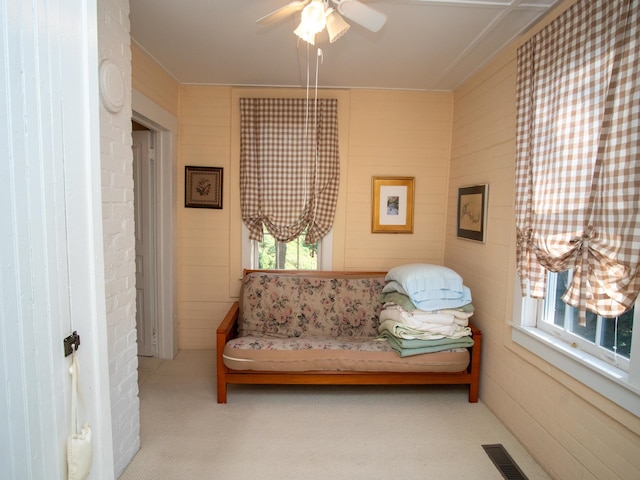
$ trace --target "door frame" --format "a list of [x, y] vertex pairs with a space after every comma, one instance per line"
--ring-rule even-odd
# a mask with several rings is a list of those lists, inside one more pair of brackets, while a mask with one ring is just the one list
[[176, 204], [176, 170], [178, 122], [176, 117], [135, 89], [132, 92], [132, 119], [155, 132], [156, 164], [156, 220], [155, 224], [156, 242], [156, 291], [157, 337], [156, 356], [165, 359], [173, 359], [177, 353], [177, 331], [175, 266]]

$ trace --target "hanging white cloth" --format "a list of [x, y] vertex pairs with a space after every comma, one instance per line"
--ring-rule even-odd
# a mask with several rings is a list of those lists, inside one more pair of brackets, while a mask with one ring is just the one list
[[88, 423], [84, 423], [79, 432], [77, 429], [77, 415], [78, 417], [77, 405], [78, 395], [82, 403], [82, 396], [80, 390], [78, 376], [78, 362], [76, 352], [74, 348], [70, 370], [72, 377], [71, 430], [71, 434], [67, 442], [67, 454], [68, 480], [82, 480], [86, 479], [91, 470], [92, 462], [92, 450], [91, 429]]

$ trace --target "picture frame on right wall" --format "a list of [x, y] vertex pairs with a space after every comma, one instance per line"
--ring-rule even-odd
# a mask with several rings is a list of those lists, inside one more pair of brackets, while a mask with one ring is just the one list
[[478, 242], [485, 243], [486, 239], [486, 227], [488, 199], [488, 184], [480, 184], [478, 185], [459, 187], [458, 192], [457, 225], [457, 237]]

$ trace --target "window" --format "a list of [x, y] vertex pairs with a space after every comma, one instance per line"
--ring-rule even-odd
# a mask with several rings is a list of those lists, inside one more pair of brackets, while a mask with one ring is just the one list
[[[312, 257], [310, 253], [310, 248], [304, 241], [304, 234], [290, 242], [286, 243], [286, 253], [282, 242], [277, 242], [265, 229], [262, 242], [250, 239], [250, 233], [247, 227], [243, 223], [242, 230], [243, 243], [242, 248], [242, 269], [271, 269], [332, 270], [332, 251], [333, 229], [316, 243], [316, 250]], [[279, 243], [279, 249], [275, 248]]]
[[337, 99], [323, 99], [309, 100], [293, 98], [240, 98], [240, 201], [243, 223], [250, 231], [252, 240], [263, 241], [263, 232], [268, 228], [269, 233], [282, 242], [290, 242], [303, 234], [314, 243], [325, 236], [332, 227], [338, 194], [340, 165], [338, 143], [337, 112]]
[[518, 49], [516, 161], [516, 188], [517, 262], [519, 278], [516, 289], [518, 295], [526, 294], [515, 302], [514, 341], [636, 415], [640, 415], [640, 328], [632, 329], [638, 304], [640, 257], [640, 146], [638, 135], [640, 124], [640, 83], [636, 77], [640, 60], [637, 45], [640, 40], [640, 16], [635, 0], [580, 0]]
[[278, 241], [265, 229], [263, 232], [263, 241], [256, 242], [257, 246], [256, 251], [258, 257], [256, 262], [259, 269], [292, 269], [313, 270], [317, 269], [317, 255], [315, 254], [318, 244], [310, 245], [306, 244], [304, 240], [304, 233], [293, 240], [289, 242], [282, 242]]
[[[340, 165], [338, 144], [337, 99], [323, 99], [309, 100], [293, 98], [240, 98], [240, 200], [243, 223], [243, 268], [280, 269], [331, 269], [331, 232], [338, 194]], [[318, 251], [312, 256], [313, 248], [305, 243], [306, 239], [312, 242]]]
[[570, 345], [628, 372], [631, 353], [633, 324], [636, 310], [634, 307], [622, 315], [614, 318], [606, 318], [586, 311], [586, 325], [580, 325], [578, 311], [564, 302], [561, 298], [571, 280], [572, 270], [558, 273], [548, 273], [547, 290], [540, 317], [537, 322], [537, 327], [546, 332], [556, 336]]
[[[512, 334], [513, 341], [543, 359], [550, 364], [594, 390], [634, 414], [640, 416], [640, 352], [640, 329], [626, 329], [632, 326], [632, 318], [640, 308], [640, 298], [636, 303], [632, 311], [618, 318], [618, 349], [617, 358], [610, 349], [616, 342], [609, 339], [616, 334], [614, 328], [605, 324], [610, 321], [587, 314], [587, 327], [580, 327], [574, 309], [563, 304], [556, 311], [556, 315], [549, 317], [549, 310], [555, 310], [558, 296], [549, 297], [545, 299], [536, 299], [521, 296], [519, 279], [515, 278], [514, 319]], [[556, 287], [559, 291], [556, 274], [549, 274], [550, 285], [556, 282]], [[622, 353], [628, 347], [628, 356]], [[577, 329], [573, 333], [571, 324]], [[596, 340], [600, 341], [603, 345], [596, 344]], [[621, 347], [622, 342], [629, 346]], [[567, 332], [566, 323], [570, 325]]]

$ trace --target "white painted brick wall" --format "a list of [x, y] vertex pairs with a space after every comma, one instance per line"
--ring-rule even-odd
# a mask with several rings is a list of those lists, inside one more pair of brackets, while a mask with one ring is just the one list
[[108, 342], [109, 366], [115, 476], [119, 477], [140, 447], [140, 423], [137, 378], [135, 259], [135, 246], [131, 136], [131, 69], [129, 9], [129, 0], [98, 0], [98, 37], [100, 60], [108, 59], [117, 64], [123, 74], [126, 96], [124, 106], [119, 113], [111, 113], [101, 105], [100, 116], [105, 272]]

